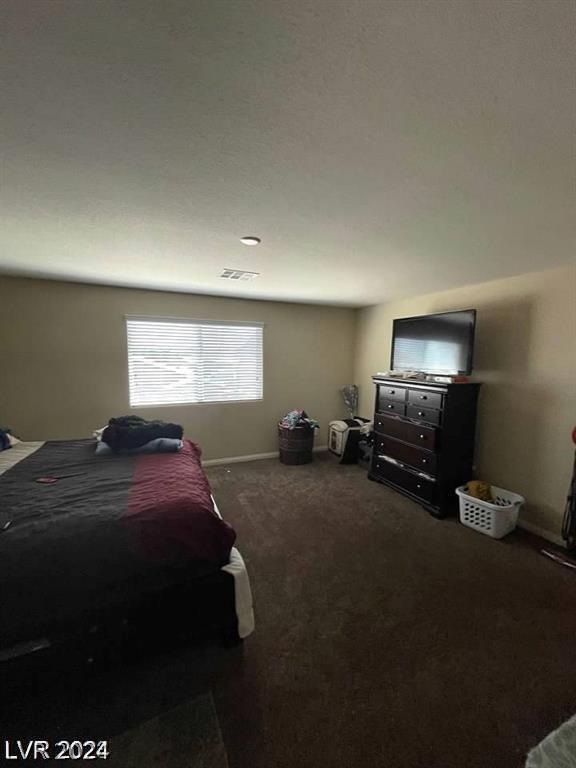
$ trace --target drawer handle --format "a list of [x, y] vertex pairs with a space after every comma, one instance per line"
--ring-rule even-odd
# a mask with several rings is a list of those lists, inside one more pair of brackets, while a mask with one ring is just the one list
[[421, 484], [417, 484], [416, 487], [417, 489], [421, 489], [422, 485], [421, 487]]
[[421, 395], [420, 398], [422, 400], [427, 400], [427, 395]]
[[418, 415], [422, 417], [426, 414], [422, 411], [418, 411]]
[[390, 393], [388, 394], [395, 394], [395, 390], [391, 389], [387, 391]]
[[393, 409], [394, 407], [394, 405], [390, 404], [386, 407], [389, 409]]
[[422, 460], [422, 464], [425, 465], [428, 463], [428, 460], [424, 458]]
[[422, 434], [420, 434], [419, 437], [420, 439], [424, 440], [426, 439], [426, 435]]

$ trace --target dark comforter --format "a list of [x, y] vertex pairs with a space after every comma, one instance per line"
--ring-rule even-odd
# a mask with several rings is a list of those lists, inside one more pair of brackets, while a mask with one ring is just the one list
[[[94, 441], [49, 442], [0, 477], [0, 647], [38, 633], [65, 627], [95, 613], [189, 578], [211, 573], [227, 563], [236, 533], [214, 513], [209, 484], [200, 464], [200, 448], [186, 440], [180, 453], [139, 456], [94, 456]], [[60, 478], [54, 484], [41, 484], [35, 481], [46, 476]]]

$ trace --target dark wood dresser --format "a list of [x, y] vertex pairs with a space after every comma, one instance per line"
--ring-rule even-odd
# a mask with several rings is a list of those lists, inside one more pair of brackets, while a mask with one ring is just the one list
[[375, 376], [374, 446], [369, 478], [386, 484], [419, 502], [434, 516], [443, 517], [457, 510], [457, 498], [454, 492], [456, 487], [465, 483], [473, 477], [472, 472], [475, 437], [476, 409], [480, 383], [445, 384], [402, 379], [392, 379]]

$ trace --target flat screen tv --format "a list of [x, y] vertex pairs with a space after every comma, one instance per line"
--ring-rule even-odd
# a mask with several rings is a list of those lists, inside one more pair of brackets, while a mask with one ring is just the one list
[[476, 315], [476, 310], [470, 309], [394, 320], [391, 360], [391, 369], [397, 371], [414, 371], [438, 375], [447, 375], [470, 374], [473, 366], [473, 352]]

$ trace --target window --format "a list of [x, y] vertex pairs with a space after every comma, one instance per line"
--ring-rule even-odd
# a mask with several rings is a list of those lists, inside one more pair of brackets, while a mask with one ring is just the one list
[[262, 398], [263, 384], [263, 327], [259, 324], [140, 318], [126, 318], [127, 329], [130, 406], [145, 406], [209, 402], [258, 400]]

